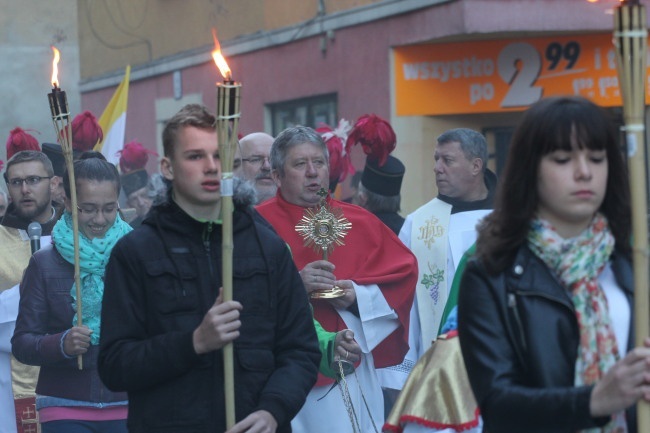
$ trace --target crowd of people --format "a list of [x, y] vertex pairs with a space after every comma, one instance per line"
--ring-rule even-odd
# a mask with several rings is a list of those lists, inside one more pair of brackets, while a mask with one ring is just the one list
[[[401, 186], [408, 167], [392, 154], [399, 141], [389, 122], [369, 113], [352, 124], [289, 127], [274, 137], [259, 131], [241, 137], [233, 159], [234, 183], [223, 173], [214, 115], [203, 105], [188, 104], [165, 123], [159, 171], [150, 175], [146, 166], [153, 153], [137, 141], [125, 144], [117, 168], [92, 148], [103, 138], [92, 113], [81, 114], [73, 131], [75, 162], [67, 168], [59, 145], [39, 142], [19, 127], [10, 132], [3, 175], [8, 193], [0, 193], [0, 433], [243, 432], [353, 433], [394, 432], [568, 432], [637, 433], [635, 404], [650, 401], [650, 339], [635, 348], [629, 186], [622, 145], [607, 112], [580, 96], [545, 98], [528, 108], [514, 133], [501, 178], [489, 169], [488, 143], [480, 132], [460, 127], [441, 132], [430, 155], [438, 195], [408, 215], [401, 216]], [[232, 195], [232, 267], [224, 265], [223, 196]], [[229, 400], [225, 347], [231, 348], [234, 401]], [[366, 155], [364, 167], [356, 173], [349, 154], [358, 145]], [[340, 184], [353, 175], [355, 193], [342, 201]], [[232, 278], [232, 299], [224, 296], [224, 278]], [[230, 423], [227, 406], [234, 405], [234, 420]]]

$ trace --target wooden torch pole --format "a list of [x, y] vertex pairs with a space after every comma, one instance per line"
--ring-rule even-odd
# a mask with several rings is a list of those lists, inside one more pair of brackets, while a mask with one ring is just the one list
[[[225, 302], [233, 299], [233, 251], [234, 247], [233, 238], [233, 170], [235, 150], [238, 144], [237, 132], [240, 115], [239, 107], [241, 84], [229, 80], [217, 84], [217, 108], [216, 125], [222, 171], [221, 190], [222, 238], [222, 271], [223, 301]], [[226, 426], [229, 430], [235, 423], [234, 361], [233, 343], [230, 343], [223, 347], [226, 418]]]
[[[76, 304], [77, 326], [81, 327], [83, 323], [82, 314], [82, 303], [80, 273], [79, 240], [78, 210], [77, 205], [77, 196], [73, 160], [72, 137], [72, 131], [70, 123], [66, 93], [55, 85], [52, 91], [48, 96], [54, 128], [61, 146], [64, 157], [70, 185], [70, 190], [71, 212], [73, 228], [74, 248], [74, 275], [76, 291]], [[77, 361], [79, 370], [83, 370], [83, 364], [82, 355], [77, 355]]]
[[[648, 248], [647, 203], [645, 140], [645, 114], [647, 35], [645, 8], [636, 0], [625, 0], [614, 10], [614, 43], [616, 47], [619, 81], [623, 103], [631, 194], [633, 241], [633, 260], [635, 297], [634, 316], [635, 345], [641, 346], [650, 333], [650, 298], [648, 293], [649, 273]], [[637, 407], [638, 432], [650, 432], [650, 405], [641, 401]]]

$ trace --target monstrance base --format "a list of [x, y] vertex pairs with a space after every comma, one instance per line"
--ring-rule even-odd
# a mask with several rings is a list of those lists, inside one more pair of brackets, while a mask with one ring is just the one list
[[310, 297], [313, 299], [333, 299], [341, 297], [345, 295], [345, 291], [338, 286], [334, 286], [330, 289], [322, 290], [316, 290], [311, 292]]

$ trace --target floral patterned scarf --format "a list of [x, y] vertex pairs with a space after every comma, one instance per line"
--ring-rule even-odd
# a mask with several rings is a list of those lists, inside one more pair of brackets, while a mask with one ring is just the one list
[[[532, 221], [528, 237], [529, 247], [557, 276], [561, 282], [568, 290], [574, 306], [580, 332], [580, 344], [575, 373], [575, 386], [596, 384], [619, 358], [618, 348], [609, 313], [607, 299], [598, 282], [598, 277], [605, 267], [614, 249], [615, 240], [609, 229], [606, 217], [598, 213], [588, 228], [575, 238], [565, 239], [560, 236], [551, 224], [544, 220], [537, 218]], [[602, 428], [589, 429], [584, 432], [623, 433], [627, 431], [624, 411], [612, 416], [612, 421]]]

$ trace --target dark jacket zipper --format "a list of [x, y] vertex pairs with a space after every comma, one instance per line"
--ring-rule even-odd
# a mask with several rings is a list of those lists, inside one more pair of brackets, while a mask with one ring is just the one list
[[211, 235], [213, 227], [213, 222], [208, 222], [203, 232], [203, 243], [207, 258], [210, 275], [211, 279], [214, 279], [214, 271], [213, 264], [211, 260], [211, 252], [210, 243]]
[[[527, 353], [527, 344], [524, 335], [525, 335], [521, 319], [517, 307], [517, 296], [540, 297], [561, 305], [569, 309], [575, 315], [575, 311], [573, 305], [563, 301], [555, 297], [548, 296], [541, 293], [533, 293], [517, 291], [508, 291], [507, 298], [507, 306], [512, 312], [515, 321], [519, 336], [520, 343], [523, 351]], [[523, 354], [520, 354], [520, 358], [523, 363]]]

